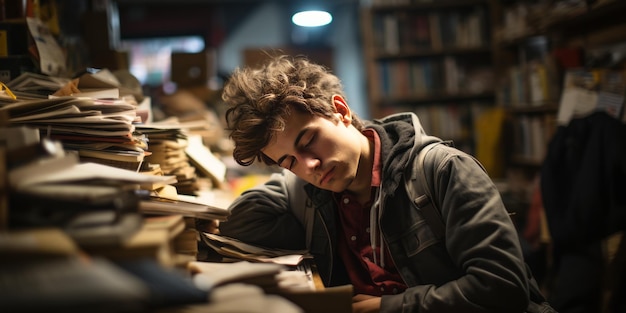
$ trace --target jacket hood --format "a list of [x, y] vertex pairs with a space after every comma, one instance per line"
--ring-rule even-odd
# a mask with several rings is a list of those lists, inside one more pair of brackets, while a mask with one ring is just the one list
[[409, 112], [394, 114], [381, 119], [376, 119], [367, 124], [366, 127], [372, 128], [379, 134], [381, 141], [382, 180], [385, 181], [384, 192], [392, 195], [402, 179], [402, 174], [409, 162], [412, 155], [416, 155], [422, 148], [432, 142], [441, 141], [441, 139], [426, 134], [416, 114]]

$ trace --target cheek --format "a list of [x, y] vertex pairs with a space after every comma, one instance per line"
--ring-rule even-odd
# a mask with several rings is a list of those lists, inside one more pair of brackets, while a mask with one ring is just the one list
[[[341, 143], [337, 140], [330, 140], [328, 141], [320, 142], [318, 148], [316, 149], [317, 153], [317, 157], [322, 160], [325, 160], [329, 158], [333, 158], [339, 155], [343, 154], [343, 150]], [[335, 135], [338, 136], [340, 135]]]

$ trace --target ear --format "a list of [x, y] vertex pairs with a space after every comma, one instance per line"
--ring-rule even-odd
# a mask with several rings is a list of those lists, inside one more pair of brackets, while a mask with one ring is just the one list
[[345, 100], [342, 96], [338, 95], [333, 95], [332, 98], [332, 103], [335, 108], [335, 112], [336, 111], [340, 121], [347, 125], [351, 124], [351, 111]]

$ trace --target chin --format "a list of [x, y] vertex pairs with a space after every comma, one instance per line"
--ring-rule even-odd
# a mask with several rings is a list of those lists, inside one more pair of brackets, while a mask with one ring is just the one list
[[342, 181], [331, 180], [329, 183], [323, 186], [320, 186], [320, 188], [331, 191], [336, 193], [340, 193], [346, 191], [349, 185], [350, 184], [347, 184]]

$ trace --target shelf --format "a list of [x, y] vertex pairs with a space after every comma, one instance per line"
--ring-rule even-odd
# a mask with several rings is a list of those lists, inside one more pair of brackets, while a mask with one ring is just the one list
[[439, 49], [405, 49], [397, 53], [381, 52], [376, 52], [374, 58], [377, 60], [404, 59], [411, 58], [432, 57], [453, 55], [462, 56], [460, 55], [483, 54], [491, 54], [492, 52], [491, 48], [486, 46], [480, 47], [454, 47]]
[[498, 46], [505, 48], [515, 47], [534, 37], [542, 36], [546, 36], [556, 32], [562, 32], [566, 33], [570, 36], [580, 36], [597, 30], [597, 26], [604, 27], [614, 24], [622, 24], [624, 13], [626, 9], [626, 1], [618, 0], [614, 0], [589, 9], [574, 13], [556, 17], [551, 20], [547, 20], [549, 15], [542, 16], [544, 20], [536, 23], [534, 28], [510, 38], [496, 38]]
[[374, 101], [382, 106], [386, 106], [396, 104], [415, 104], [417, 105], [425, 103], [432, 103], [439, 102], [437, 103], [460, 101], [481, 100], [488, 99], [492, 100], [495, 95], [492, 90], [488, 92], [478, 93], [460, 93], [456, 94], [446, 93], [434, 93], [430, 95], [418, 96], [392, 97], [382, 97]]
[[537, 105], [530, 105], [515, 107], [508, 106], [506, 107], [509, 112], [513, 114], [533, 114], [556, 113], [558, 110], [558, 103], [554, 102], [550, 102], [545, 104]]
[[434, 10], [449, 9], [457, 9], [467, 7], [473, 7], [483, 5], [487, 5], [489, 1], [487, 0], [464, 0], [460, 1], [440, 0], [441, 1], [407, 3], [393, 4], [383, 4], [374, 2], [371, 9], [374, 13], [383, 13], [396, 11], [400, 9], [410, 11]]
[[[367, 72], [368, 96], [371, 116], [376, 119], [392, 113], [411, 111], [417, 114], [424, 128], [429, 134], [445, 139], [453, 139], [461, 145], [463, 150], [472, 154], [478, 150], [475, 143], [484, 141], [477, 137], [476, 121], [495, 104], [493, 54], [491, 35], [491, 5], [494, 0], [448, 0], [423, 2], [407, 0], [402, 4], [391, 4], [384, 0], [374, 0], [372, 6], [364, 8], [361, 22]], [[484, 159], [494, 159], [489, 155], [483, 155]], [[498, 172], [490, 169], [490, 173]]]
[[[592, 55], [587, 53], [595, 49], [609, 47], [617, 43], [626, 43], [626, 23], [623, 16], [626, 11], [626, 1], [616, 0], [591, 8], [580, 6], [567, 12], [559, 13], [549, 7], [541, 8], [532, 6], [541, 2], [500, 1], [499, 11], [502, 21], [494, 25], [504, 24], [504, 16], [509, 17], [508, 21], [529, 21], [528, 31], [514, 32], [512, 27], [494, 33], [494, 51], [496, 68], [502, 76], [496, 91], [501, 106], [507, 110], [507, 126], [510, 131], [504, 140], [512, 146], [507, 153], [507, 165], [508, 169], [523, 168], [538, 173], [546, 154], [548, 145], [558, 126], [557, 119], [564, 80], [568, 69], [587, 66], [591, 63], [583, 57]], [[554, 1], [546, 3], [550, 6], [556, 6], [565, 2]], [[521, 12], [529, 12], [525, 15], [515, 15]], [[527, 5], [523, 10], [517, 5]]]
[[596, 7], [593, 7], [586, 11], [575, 15], [562, 17], [548, 23], [547, 23], [545, 31], [552, 31], [562, 29], [562, 30], [571, 29], [579, 29], [592, 30], [594, 24], [603, 24], [609, 21], [613, 21], [623, 23], [624, 10], [626, 9], [626, 2], [622, 0], [614, 0], [614, 1], [603, 4]]

